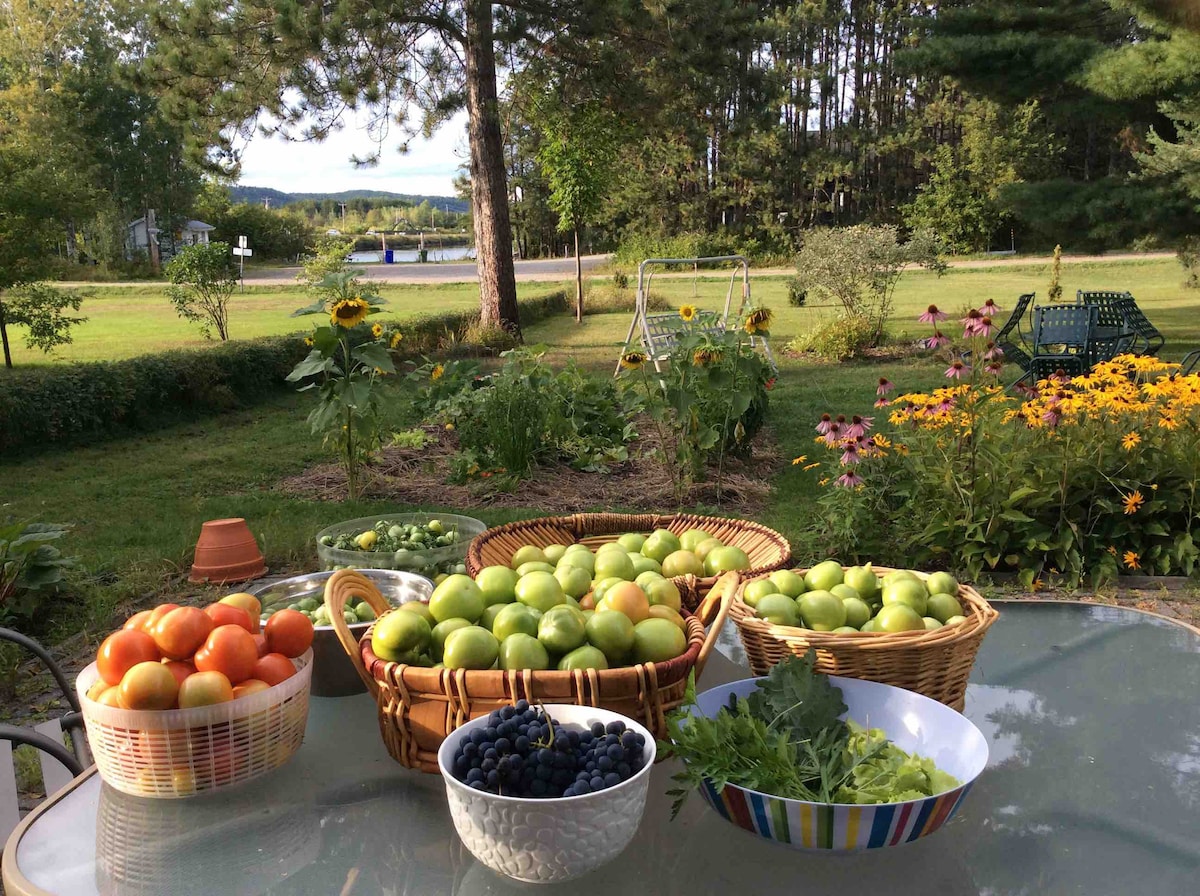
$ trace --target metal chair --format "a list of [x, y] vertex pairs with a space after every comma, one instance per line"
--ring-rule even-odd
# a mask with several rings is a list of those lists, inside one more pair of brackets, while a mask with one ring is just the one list
[[1096, 326], [1098, 311], [1095, 305], [1054, 305], [1034, 308], [1034, 348], [1031, 363], [1031, 372], [1035, 381], [1047, 378], [1059, 370], [1071, 376], [1081, 375], [1091, 368], [1091, 352], [1090, 345], [1092, 334]]
[[1181, 363], [1181, 373], [1184, 375], [1189, 375], [1195, 372], [1200, 364], [1200, 350], [1195, 350], [1186, 354]]
[[[36, 641], [12, 629], [0, 628], [0, 639], [17, 644], [35, 655], [49, 669], [71, 709], [61, 717], [38, 724], [31, 729], [8, 724], [0, 724], [0, 841], [6, 840], [10, 832], [18, 824], [20, 813], [15, 768], [13, 760], [13, 746], [28, 745], [38, 749], [45, 793], [51, 795], [93, 763], [86, 741], [83, 720], [77, 695], [65, 675], [45, 649]], [[71, 750], [63, 745], [63, 733], [70, 734]]]
[[[1076, 297], [1077, 304], [1094, 306], [1100, 309], [1099, 330], [1095, 336], [1098, 351], [1111, 350], [1110, 358], [1123, 352], [1132, 352], [1137, 354], [1154, 355], [1165, 345], [1165, 337], [1147, 318], [1129, 291], [1085, 291], [1079, 290]], [[1111, 334], [1103, 332], [1113, 327]], [[1096, 358], [1104, 361], [1108, 358]]]
[[1029, 340], [1021, 328], [1034, 298], [1034, 293], [1020, 295], [1009, 318], [995, 335], [994, 340], [999, 348], [1003, 351], [1005, 360], [1016, 364], [1022, 369], [1022, 376], [1017, 380], [1017, 384], [1029, 376], [1031, 367], [1032, 325]]

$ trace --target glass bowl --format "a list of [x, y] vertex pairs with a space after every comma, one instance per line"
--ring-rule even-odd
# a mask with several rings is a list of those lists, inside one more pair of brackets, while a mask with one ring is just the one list
[[[478, 519], [451, 513], [419, 513], [384, 514], [345, 521], [323, 529], [316, 536], [319, 560], [324, 570], [333, 570], [345, 567], [360, 569], [396, 569], [415, 573], [432, 579], [440, 575], [466, 571], [465, 560], [470, 541], [487, 529], [486, 524]], [[387, 535], [388, 531], [400, 526], [428, 524], [436, 519], [443, 526], [443, 535], [454, 534], [457, 540], [445, 545], [402, 541]], [[396, 548], [388, 550], [369, 550], [337, 545], [340, 537], [344, 543], [368, 531], [376, 531], [377, 544], [395, 544]]]

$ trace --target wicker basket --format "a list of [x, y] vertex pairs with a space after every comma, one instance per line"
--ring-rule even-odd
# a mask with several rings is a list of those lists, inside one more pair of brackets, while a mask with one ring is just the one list
[[[381, 734], [389, 753], [404, 766], [438, 774], [437, 750], [448, 733], [470, 720], [522, 699], [532, 702], [601, 706], [638, 720], [658, 736], [665, 735], [665, 715], [682, 702], [690, 672], [700, 676], [731, 605], [739, 581], [737, 573], [729, 573], [701, 600], [696, 600], [697, 581], [685, 582], [681, 590], [697, 611], [685, 614], [688, 639], [685, 653], [669, 661], [603, 670], [453, 670], [428, 668], [380, 660], [371, 650], [372, 625], [359, 644], [343, 620], [342, 610], [349, 597], [366, 599], [382, 617], [392, 609], [375, 590], [373, 583], [354, 570], [338, 570], [326, 585], [325, 599], [336, 633], [378, 705]], [[711, 622], [708, 634], [704, 622]]]
[[156, 711], [132, 711], [103, 705], [87, 697], [87, 689], [100, 677], [95, 662], [82, 671], [76, 683], [90, 746], [101, 778], [115, 789], [134, 796], [164, 798], [188, 797], [252, 780], [284, 764], [301, 745], [308, 714], [312, 666], [312, 650], [294, 660], [298, 672], [271, 688], [228, 702], [194, 708]]
[[[593, 549], [628, 532], [649, 533], [656, 529], [666, 529], [678, 536], [690, 529], [704, 529], [726, 545], [740, 547], [749, 557], [752, 568], [738, 573], [743, 578], [761, 575], [783, 567], [791, 560], [790, 543], [782, 535], [760, 524], [751, 521], [685, 514], [664, 515], [656, 514], [581, 513], [562, 517], [546, 517], [515, 522], [493, 528], [476, 537], [468, 548], [466, 566], [472, 577], [485, 567], [493, 565], [508, 566], [515, 551], [525, 545], [543, 546], [580, 542]], [[718, 579], [714, 577], [697, 577], [690, 583], [702, 597]], [[682, 576], [675, 581], [682, 586]]]
[[[920, 693], [962, 711], [968, 679], [977, 653], [987, 630], [1000, 614], [975, 589], [960, 584], [956, 597], [964, 609], [966, 621], [931, 631], [892, 633], [830, 633], [773, 624], [756, 617], [755, 611], [740, 598], [748, 580], [741, 586], [730, 610], [746, 650], [753, 674], [764, 676], [773, 665], [790, 655], [802, 656], [815, 647], [818, 672], [880, 682]], [[885, 575], [894, 569], [874, 566], [875, 571]], [[924, 580], [928, 575], [916, 572]]]

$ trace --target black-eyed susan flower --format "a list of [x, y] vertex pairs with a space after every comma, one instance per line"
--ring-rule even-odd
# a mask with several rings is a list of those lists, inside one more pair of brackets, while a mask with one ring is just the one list
[[807, 455], [801, 455], [792, 459], [792, 465], [800, 465], [805, 463], [807, 459]]
[[1136, 446], [1140, 444], [1142, 440], [1139, 434], [1135, 431], [1128, 432], [1122, 440], [1122, 446], [1125, 451], [1132, 451]]
[[1140, 554], [1131, 550], [1125, 552], [1122, 558], [1124, 564], [1128, 569], [1141, 569], [1140, 560]]
[[1124, 510], [1124, 514], [1129, 515], [1135, 514], [1145, 500], [1139, 490], [1135, 490], [1130, 494], [1124, 497], [1123, 502]]
[[368, 302], [360, 297], [338, 301], [332, 308], [330, 313], [331, 323], [337, 326], [348, 329], [352, 328], [365, 320], [369, 313], [370, 309]]

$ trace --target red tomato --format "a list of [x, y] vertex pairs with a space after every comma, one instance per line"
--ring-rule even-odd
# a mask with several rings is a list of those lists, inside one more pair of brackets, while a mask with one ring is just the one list
[[119, 699], [122, 707], [131, 710], [163, 710], [171, 708], [175, 703], [180, 688], [173, 674], [164, 664], [156, 660], [136, 664], [126, 672], [119, 686]]
[[240, 626], [253, 635], [253, 619], [246, 610], [237, 606], [218, 602], [208, 605], [204, 611], [213, 621], [214, 627], [231, 624]]
[[197, 651], [194, 657], [194, 664], [199, 672], [214, 671], [220, 672], [228, 678], [231, 684], [236, 684], [250, 678], [255, 664], [258, 660], [258, 654], [253, 637], [247, 630], [237, 625], [224, 625], [214, 628], [201, 649]]
[[96, 662], [101, 678], [110, 685], [118, 685], [127, 671], [140, 662], [159, 662], [160, 652], [153, 638], [144, 632], [136, 629], [121, 629], [107, 637], [99, 649]]
[[252, 678], [263, 681], [273, 686], [291, 677], [296, 671], [293, 662], [287, 657], [279, 653], [269, 653], [257, 661], [252, 672]]
[[151, 612], [149, 620], [143, 625], [143, 629], [149, 633], [162, 617], [172, 610], [179, 608], [180, 605], [173, 603], [166, 603], [155, 607]]
[[150, 610], [144, 610], [129, 618], [122, 628], [129, 629], [146, 630], [146, 625], [154, 612]]
[[176, 679], [177, 683], [182, 684], [183, 680], [197, 671], [191, 662], [174, 660], [168, 660], [163, 663]]
[[214, 626], [212, 619], [197, 607], [178, 607], [162, 615], [149, 631], [163, 655], [170, 659], [181, 660], [191, 657], [193, 653], [202, 646]]
[[283, 609], [271, 615], [266, 623], [265, 630], [269, 652], [278, 653], [291, 658], [299, 657], [311, 646], [314, 636], [314, 629], [311, 621], [301, 612], [289, 609]]
[[244, 609], [249, 615], [252, 621], [251, 634], [258, 634], [260, 630], [261, 602], [253, 595], [246, 593], [237, 593], [222, 597], [218, 603], [227, 604]]
[[178, 700], [181, 709], [227, 702], [234, 699], [234, 692], [229, 680], [222, 672], [212, 671], [201, 671], [189, 676], [180, 686]]
[[260, 633], [253, 635], [258, 652], [260, 658], [264, 656], [269, 652], [267, 646], [266, 636]]

